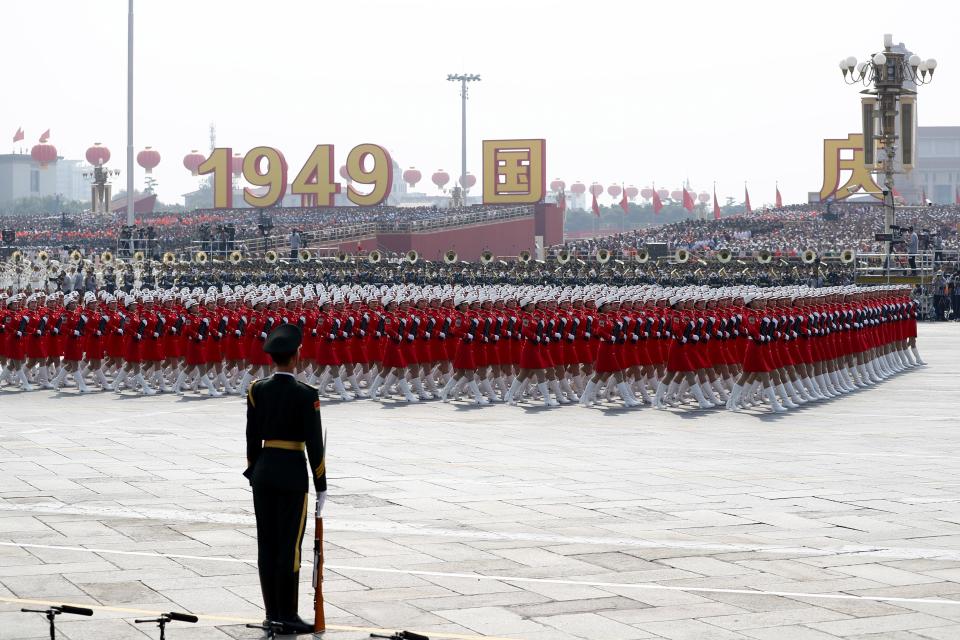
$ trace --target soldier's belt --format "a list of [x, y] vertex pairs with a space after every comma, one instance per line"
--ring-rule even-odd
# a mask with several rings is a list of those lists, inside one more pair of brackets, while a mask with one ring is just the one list
[[265, 440], [263, 444], [264, 448], [274, 448], [295, 451], [305, 451], [305, 443], [302, 441], [276, 440]]

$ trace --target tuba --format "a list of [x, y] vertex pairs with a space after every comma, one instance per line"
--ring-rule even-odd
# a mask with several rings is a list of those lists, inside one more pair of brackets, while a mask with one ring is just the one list
[[37, 258], [38, 262], [42, 265], [46, 265], [49, 263], [50, 259], [48, 252], [44, 250], [38, 251]]
[[490, 264], [493, 260], [494, 256], [492, 252], [488, 250], [484, 250], [480, 256], [480, 260], [481, 264], [486, 265]]
[[370, 264], [378, 264], [382, 259], [382, 253], [378, 250], [373, 250], [368, 253], [367, 258], [367, 262]]
[[310, 261], [312, 256], [308, 249], [301, 249], [298, 251], [297, 258], [299, 263], [306, 263]]
[[235, 265], [240, 263], [242, 259], [242, 253], [238, 250], [234, 250], [229, 254], [228, 259], [230, 263]]
[[342, 251], [337, 253], [336, 258], [337, 263], [345, 263], [349, 261], [350, 257], [348, 253]]
[[807, 249], [802, 253], [801, 257], [803, 264], [812, 264], [817, 258], [817, 254], [815, 250], [811, 249]]
[[852, 249], [844, 249], [840, 255], [840, 259], [843, 264], [850, 264], [854, 261], [855, 257], [854, 250]]
[[599, 249], [596, 255], [597, 262], [601, 264], [606, 264], [610, 260], [611, 256], [610, 251], [606, 249]]
[[415, 250], [410, 250], [405, 254], [404, 259], [407, 263], [414, 264], [419, 260], [419, 253]]
[[112, 265], [114, 261], [114, 256], [109, 250], [105, 250], [107, 251], [102, 252], [100, 258], [101, 263], [107, 266]]
[[10, 262], [18, 265], [23, 262], [23, 253], [19, 250], [15, 250], [10, 257]]
[[571, 259], [571, 255], [568, 249], [561, 249], [557, 255], [557, 261], [561, 264], [567, 264]]
[[450, 249], [443, 254], [443, 259], [446, 264], [452, 264], [456, 263], [458, 259], [458, 255], [456, 251]]
[[133, 263], [138, 265], [142, 264], [145, 260], [145, 253], [141, 250], [137, 250], [133, 255]]
[[718, 261], [725, 264], [730, 262], [733, 257], [732, 251], [728, 247], [723, 247], [716, 254]]
[[761, 264], [769, 264], [772, 260], [772, 254], [769, 250], [763, 249], [757, 255], [757, 262]]
[[635, 257], [636, 262], [643, 264], [643, 263], [647, 263], [650, 259], [650, 255], [649, 250], [645, 248], [641, 248], [636, 252]]
[[82, 261], [83, 257], [80, 251], [75, 249], [76, 250], [72, 251], [69, 258], [71, 263], [75, 265], [79, 265]]
[[47, 269], [48, 277], [52, 279], [60, 278], [58, 277], [62, 274], [62, 270], [59, 264], [50, 264]]
[[526, 264], [530, 262], [532, 258], [532, 256], [530, 252], [526, 250], [522, 250], [519, 254], [518, 258], [521, 263]]
[[680, 248], [675, 251], [674, 258], [675, 262], [680, 263], [684, 263], [688, 262], [690, 258], [690, 254], [688, 250], [683, 248]]
[[206, 252], [201, 250], [197, 252], [194, 256], [194, 262], [201, 265], [206, 263], [208, 258]]
[[168, 251], [163, 254], [162, 258], [162, 262], [166, 265], [172, 265], [176, 263], [176, 257], [174, 253]]
[[273, 250], [267, 250], [264, 255], [265, 261], [269, 264], [275, 264], [278, 259], [278, 254]]

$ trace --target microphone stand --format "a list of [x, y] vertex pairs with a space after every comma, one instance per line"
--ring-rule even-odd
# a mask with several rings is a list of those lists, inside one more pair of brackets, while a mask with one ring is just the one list
[[158, 618], [144, 619], [135, 619], [135, 624], [156, 622], [160, 630], [160, 640], [165, 640], [165, 625], [172, 621], [179, 621], [191, 623], [197, 623], [198, 617], [193, 615], [175, 612], [161, 614]]
[[55, 640], [56, 636], [55, 631], [55, 620], [56, 616], [64, 613], [87, 616], [93, 616], [93, 611], [88, 608], [69, 606], [71, 605], [60, 605], [51, 607], [45, 610], [41, 610], [25, 608], [21, 608], [21, 612], [29, 612], [45, 614], [49, 622], [50, 639]]

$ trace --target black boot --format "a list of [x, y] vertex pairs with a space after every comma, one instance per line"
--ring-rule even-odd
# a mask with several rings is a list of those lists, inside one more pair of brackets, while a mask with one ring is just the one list
[[276, 579], [277, 589], [278, 621], [284, 625], [283, 634], [299, 634], [312, 633], [314, 628], [313, 623], [302, 620], [298, 614], [299, 572], [285, 573]]
[[264, 625], [269, 621], [276, 621], [278, 613], [275, 588], [276, 580], [274, 572], [260, 567], [259, 574], [262, 594], [265, 610], [265, 616]]

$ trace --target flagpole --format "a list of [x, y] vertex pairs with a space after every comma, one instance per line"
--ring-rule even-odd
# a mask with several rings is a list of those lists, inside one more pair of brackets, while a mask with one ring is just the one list
[[[133, 145], [134, 128], [133, 123], [133, 41], [134, 19], [134, 0], [128, 0], [128, 70], [127, 79], [128, 83], [127, 90], [127, 158], [126, 175], [127, 205], [127, 226], [134, 226], [135, 220], [134, 183], [133, 166], [134, 162]], [[133, 240], [131, 236], [131, 256], [133, 251]]]

